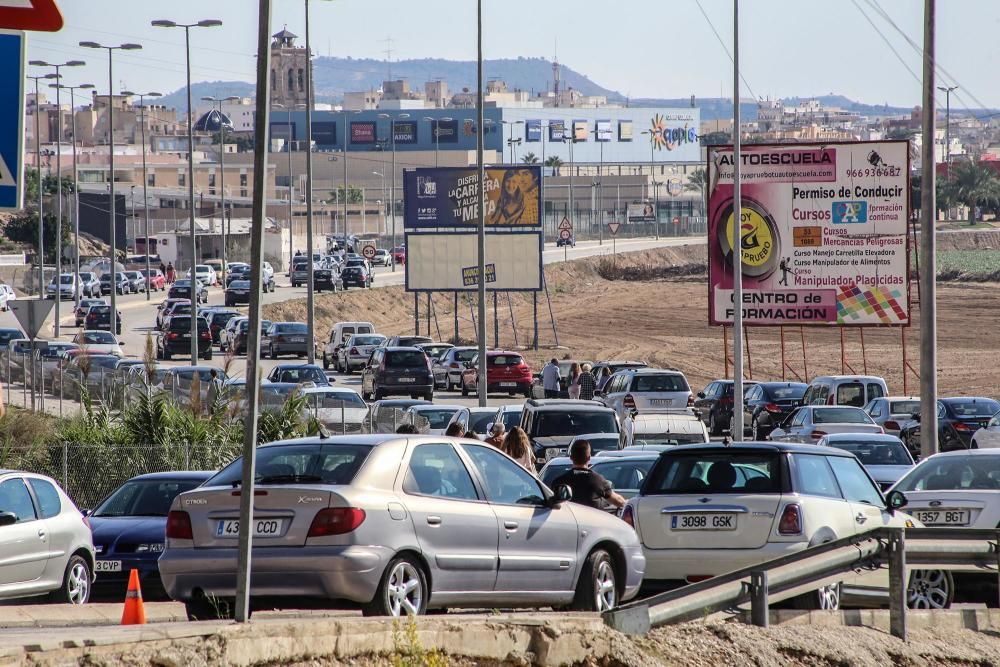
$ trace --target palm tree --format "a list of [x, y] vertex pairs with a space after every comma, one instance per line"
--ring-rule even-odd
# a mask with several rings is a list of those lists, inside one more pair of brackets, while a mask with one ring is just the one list
[[982, 163], [972, 162], [959, 162], [952, 165], [950, 169], [950, 176], [941, 190], [948, 201], [962, 203], [969, 208], [968, 219], [970, 225], [975, 225], [975, 210], [977, 206], [990, 206], [994, 207], [1000, 204], [1000, 178], [995, 171]]
[[557, 156], [554, 155], [547, 158], [546, 159], [543, 166], [552, 167], [556, 175], [559, 175], [559, 169], [564, 162]]
[[522, 162], [526, 164], [536, 164], [539, 162], [539, 158], [531, 151], [522, 157]]

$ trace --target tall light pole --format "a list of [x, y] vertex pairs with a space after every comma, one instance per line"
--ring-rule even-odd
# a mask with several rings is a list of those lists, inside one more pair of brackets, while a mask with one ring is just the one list
[[[950, 179], [950, 94], [959, 88], [959, 86], [937, 86], [937, 89], [946, 93], [946, 116], [945, 139], [945, 155], [944, 155], [946, 167], [946, 179]], [[937, 112], [932, 109], [935, 113]]]
[[569, 203], [570, 213], [568, 217], [572, 221], [575, 215], [574, 200], [575, 171], [573, 151], [573, 147], [576, 141], [574, 129], [567, 138], [564, 128], [562, 141], [569, 144], [570, 179], [569, 190]]
[[211, 102], [214, 107], [217, 103], [220, 120], [220, 148], [219, 152], [220, 172], [220, 192], [222, 215], [221, 227], [222, 231], [222, 286], [226, 286], [227, 259], [226, 205], [225, 178], [225, 124], [223, 118], [229, 119], [222, 113], [222, 103], [232, 101], [239, 100], [239, 96], [230, 96], [223, 98], [217, 98], [210, 96], [204, 96], [201, 100]]
[[453, 120], [451, 117], [444, 117], [439, 119], [435, 119], [431, 117], [424, 117], [423, 120], [431, 123], [433, 133], [435, 142], [435, 167], [439, 167], [439, 144], [440, 128], [439, 126], [440, 122], [449, 122]]
[[41, 169], [40, 128], [40, 103], [39, 80], [56, 79], [56, 74], [50, 73], [43, 75], [26, 77], [35, 81], [35, 152], [36, 158], [35, 162], [38, 181], [38, 240], [39, 274], [38, 284], [39, 294], [39, 299], [45, 298], [44, 277], [43, 197], [44, 188]]
[[[108, 132], [109, 154], [109, 214], [110, 236], [110, 264], [111, 288], [110, 293], [111, 321], [116, 323], [117, 311], [117, 293], [115, 287], [117, 245], [116, 240], [115, 200], [114, 141], [114, 108], [113, 53], [117, 50], [140, 50], [143, 46], [133, 43], [127, 43], [116, 46], [106, 46], [90, 41], [81, 41], [79, 45], [87, 48], [104, 49], [108, 51]], [[112, 325], [116, 331], [116, 326]]]
[[521, 138], [514, 139], [513, 134], [513, 126], [524, 124], [524, 120], [509, 121], [507, 120], [501, 120], [502, 125], [510, 126], [510, 135], [506, 140], [506, 142], [511, 151], [511, 164], [515, 163], [515, 146], [521, 143]]
[[[75, 242], [74, 249], [74, 270], [79, 279], [80, 272], [79, 241], [79, 188], [77, 168], [77, 143], [74, 101], [76, 89], [92, 89], [95, 85], [87, 83], [74, 86], [66, 86], [58, 83], [49, 85], [50, 87], [68, 89], [70, 93], [72, 149], [73, 161], [72, 166], [73, 172], [74, 194], [74, 238]], [[78, 289], [75, 296], [75, 306], [79, 306], [81, 295]]]
[[150, 23], [153, 27], [176, 28], [183, 28], [185, 36], [187, 113], [189, 214], [191, 255], [190, 278], [191, 326], [190, 338], [191, 338], [190, 364], [193, 366], [198, 364], [198, 330], [197, 285], [195, 267], [197, 263], [197, 244], [195, 220], [194, 170], [193, 151], [193, 110], [191, 84], [190, 31], [191, 27], [214, 27], [223, 25], [221, 20], [209, 19], [183, 25], [170, 20], [155, 20]]
[[148, 197], [148, 183], [146, 157], [146, 146], [145, 129], [146, 123], [144, 98], [149, 97], [161, 97], [159, 92], [136, 93], [129, 91], [122, 91], [121, 95], [138, 96], [140, 100], [140, 127], [142, 146], [142, 168], [144, 211], [144, 227], [146, 266], [146, 301], [151, 300], [151, 291], [149, 287], [149, 281], [151, 270], [149, 250], [150, 250], [150, 240]]
[[[734, 386], [733, 391], [734, 405], [743, 405], [743, 350], [742, 281], [742, 245], [740, 236], [742, 213], [741, 186], [740, 176], [741, 168], [741, 136], [739, 46], [739, 0], [733, 0], [733, 60], [734, 64], [733, 77], [734, 98], [733, 103], [733, 196], [732, 226], [733, 269], [733, 297], [734, 311], [733, 332]], [[742, 409], [734, 409], [731, 437], [743, 439], [744, 413]]]
[[[397, 119], [405, 119], [411, 116], [406, 113], [398, 114], [394, 119], [390, 114], [380, 113], [377, 117], [389, 119], [390, 132], [392, 149], [392, 164], [390, 174], [390, 195], [389, 208], [391, 216], [391, 226], [392, 248], [395, 249], [396, 245], [395, 187], [396, 170], [395, 161], [396, 156], [395, 125]], [[390, 250], [392, 271], [394, 272], [396, 268], [394, 256], [394, 252]]]
[[476, 109], [477, 120], [476, 145], [478, 182], [477, 186], [478, 192], [477, 268], [478, 272], [478, 361], [477, 386], [478, 402], [480, 407], [486, 407], [488, 386], [487, 381], [486, 328], [486, 278], [485, 273], [486, 235], [485, 231], [486, 213], [485, 201], [486, 197], [485, 182], [484, 147], [485, 123], [484, 115], [483, 44], [483, 0], [477, 0], [477, 76]]
[[293, 245], [293, 193], [294, 189], [292, 183], [292, 135], [291, 108], [279, 103], [272, 103], [271, 106], [285, 110], [286, 122], [286, 139], [285, 146], [287, 154], [287, 162], [289, 183], [288, 188], [288, 222], [289, 244], [289, 260], [288, 267], [290, 273], [292, 265], [294, 249]]
[[[372, 174], [375, 175], [380, 176], [382, 181], [382, 200], [378, 202], [383, 213], [384, 216], [385, 212], [385, 208], [381, 205], [387, 200], [386, 191], [385, 175], [384, 170], [380, 172], [378, 171], [372, 171]], [[394, 250], [390, 247], [390, 259]], [[389, 260], [392, 264], [392, 259]], [[383, 225], [383, 232], [384, 230], [384, 223]]]
[[936, 0], [924, 0], [923, 92], [922, 140], [924, 148], [921, 158], [922, 181], [920, 214], [921, 237], [919, 246], [920, 264], [924, 269], [920, 276], [920, 374], [920, 441], [921, 459], [939, 452], [937, 407], [938, 393], [936, 279], [936, 156], [933, 148], [936, 131], [936, 109], [934, 99], [936, 68]]
[[[348, 233], [347, 221], [348, 217], [348, 166], [347, 162], [348, 142], [348, 118], [350, 113], [360, 113], [360, 109], [352, 112], [346, 109], [342, 109], [343, 120], [344, 124], [343, 129], [343, 203], [343, 227], [344, 244], [346, 249]], [[330, 157], [331, 162], [337, 162], [337, 156]], [[336, 224], [334, 227], [334, 235], [336, 239]]]

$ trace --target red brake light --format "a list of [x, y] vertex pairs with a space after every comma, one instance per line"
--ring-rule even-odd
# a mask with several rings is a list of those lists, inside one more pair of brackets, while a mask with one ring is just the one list
[[458, 362], [454, 361], [452, 361], [449, 365], [450, 368], [454, 368], [456, 369], [461, 367], [461, 366]]
[[785, 506], [778, 524], [778, 533], [781, 535], [792, 535], [801, 534], [802, 528], [801, 514], [799, 505], [795, 504], [790, 504]]
[[812, 439], [817, 439], [817, 440], [827, 435], [827, 432], [819, 430], [814, 430], [811, 434]]
[[886, 421], [884, 425], [884, 429], [889, 430], [901, 430], [898, 422], [890, 420], [891, 421]]
[[169, 511], [166, 526], [166, 537], [176, 539], [193, 539], [193, 533], [192, 526], [189, 514], [183, 511]]
[[631, 409], [635, 408], [635, 401], [631, 394], [627, 394], [623, 400], [623, 407]]
[[324, 508], [316, 514], [311, 524], [307, 537], [316, 537], [345, 534], [351, 532], [360, 526], [365, 519], [366, 515], [363, 509], [349, 507]]
[[352, 347], [349, 353], [349, 354], [354, 355], [358, 355], [360, 354], [357, 348], [356, 347]]
[[770, 413], [781, 413], [781, 407], [776, 404], [772, 403], [768, 403], [764, 405], [764, 410]]
[[694, 404], [694, 396], [690, 394], [689, 395], [687, 401], [687, 407], [692, 407]]
[[634, 521], [634, 516], [633, 509], [631, 505], [626, 505], [623, 510], [621, 518], [624, 522], [634, 529], [635, 528]]
[[961, 422], [957, 422], [953, 425], [956, 431], [968, 432], [972, 430], [968, 424]]
[[173, 340], [178, 338], [180, 336], [175, 332], [170, 332], [167, 336], [167, 338]]

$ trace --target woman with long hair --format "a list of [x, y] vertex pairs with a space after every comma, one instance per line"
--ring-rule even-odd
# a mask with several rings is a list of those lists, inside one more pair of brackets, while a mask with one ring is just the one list
[[532, 452], [529, 440], [525, 431], [518, 426], [511, 429], [507, 434], [504, 440], [502, 449], [507, 455], [514, 459], [531, 474], [536, 474]]
[[570, 368], [568, 380], [568, 395], [570, 399], [579, 399], [581, 394], [581, 388], [580, 383], [581, 371], [580, 366], [577, 362], [573, 362]]

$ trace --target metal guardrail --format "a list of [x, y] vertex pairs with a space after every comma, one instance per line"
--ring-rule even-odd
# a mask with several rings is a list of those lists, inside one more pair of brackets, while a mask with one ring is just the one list
[[751, 603], [751, 621], [756, 625], [767, 626], [770, 604], [804, 591], [814, 590], [839, 581], [846, 574], [859, 569], [876, 569], [887, 565], [889, 573], [890, 628], [893, 635], [906, 640], [907, 568], [988, 571], [1000, 574], [1000, 529], [932, 528], [880, 528], [804, 549], [800, 552], [768, 561], [625, 605], [604, 613], [605, 623], [615, 629], [630, 634], [645, 634], [655, 627], [689, 620]]

